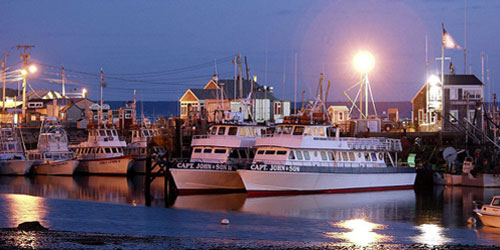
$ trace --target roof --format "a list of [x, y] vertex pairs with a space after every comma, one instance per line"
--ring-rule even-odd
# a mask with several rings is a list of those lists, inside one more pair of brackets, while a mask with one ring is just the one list
[[193, 93], [199, 100], [212, 99], [218, 98], [217, 97], [217, 95], [216, 90], [210, 89], [190, 89]]
[[[239, 80], [236, 80], [236, 86], [235, 85], [235, 80], [231, 79], [222, 79], [218, 81], [218, 85], [223, 86], [225, 98], [231, 99], [235, 99], [239, 98], [239, 91], [240, 89], [239, 84]], [[256, 82], [253, 83], [254, 90], [252, 94], [252, 98], [260, 99], [264, 99], [277, 100], [272, 91], [269, 90], [269, 86], [262, 86]], [[243, 79], [242, 82], [242, 94], [243, 94], [242, 98], [248, 97], [252, 87], [252, 81]], [[236, 98], [234, 93], [235, 87], [236, 87]], [[265, 87], [267, 87], [268, 88], [267, 92]]]
[[[58, 92], [51, 90], [33, 90], [26, 93], [26, 100], [39, 99], [57, 99], [62, 98], [62, 95]], [[22, 100], [22, 95], [16, 97], [17, 100]]]
[[466, 74], [468, 75], [462, 74], [452, 74], [448, 75], [444, 75], [444, 85], [483, 85], [483, 84], [475, 75], [471, 74]]

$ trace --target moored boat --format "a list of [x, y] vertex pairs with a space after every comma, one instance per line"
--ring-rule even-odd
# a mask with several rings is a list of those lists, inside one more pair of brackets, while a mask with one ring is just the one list
[[4, 127], [0, 128], [0, 175], [23, 175], [28, 174], [31, 166], [33, 162], [26, 158], [24, 145], [16, 127], [12, 126], [10, 127]]
[[127, 174], [133, 163], [133, 156], [128, 156], [124, 155], [124, 149], [126, 146], [126, 142], [119, 139], [116, 129], [112, 128], [100, 128], [92, 127], [88, 129], [89, 131], [88, 140], [75, 146], [77, 156], [80, 163], [76, 170], [77, 172], [91, 174], [123, 175]]
[[474, 211], [484, 225], [494, 227], [500, 227], [500, 196], [494, 196], [491, 201], [489, 205], [484, 205], [477, 207]]
[[[146, 166], [147, 146], [148, 140], [150, 140], [154, 137], [161, 136], [160, 129], [146, 126], [139, 126], [131, 129], [131, 140], [130, 144], [126, 147], [126, 155], [132, 155], [135, 159], [131, 170], [135, 173], [142, 174], [146, 173]], [[165, 154], [166, 150], [165, 147], [159, 146], [153, 146], [152, 149], [153, 150], [152, 154], [161, 156]]]
[[36, 150], [30, 150], [28, 153], [28, 158], [34, 162], [34, 163], [30, 171], [35, 174], [54, 175], [73, 175], [74, 172], [79, 163], [74, 153], [68, 150], [68, 140], [66, 132], [60, 123], [54, 118], [46, 118], [46, 119], [41, 126]]

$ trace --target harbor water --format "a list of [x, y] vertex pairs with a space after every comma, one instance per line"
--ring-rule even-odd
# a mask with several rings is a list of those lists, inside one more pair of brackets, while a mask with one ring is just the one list
[[[152, 207], [145, 206], [144, 176], [127, 177], [89, 176], [61, 177], [52, 176], [18, 177], [1, 176], [0, 181], [0, 228], [15, 227], [20, 223], [27, 221], [39, 221], [49, 229], [80, 232], [95, 232], [142, 236], [147, 235], [182, 237], [296, 242], [323, 246], [334, 245], [351, 245], [366, 246], [384, 244], [467, 245], [498, 245], [500, 241], [500, 229], [468, 224], [467, 220], [473, 216], [473, 200], [488, 202], [492, 196], [500, 193], [500, 189], [486, 189], [467, 187], [436, 186], [432, 189], [291, 196], [259, 197], [247, 197], [246, 193], [178, 196], [167, 208], [163, 199], [163, 179], [156, 179], [150, 188], [153, 198]], [[221, 219], [229, 219], [230, 225], [221, 225]]]

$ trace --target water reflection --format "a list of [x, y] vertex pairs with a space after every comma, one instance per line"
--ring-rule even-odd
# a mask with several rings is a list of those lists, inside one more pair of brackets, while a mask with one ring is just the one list
[[352, 230], [348, 232], [329, 232], [324, 235], [329, 238], [341, 239], [353, 244], [360, 246], [365, 246], [382, 243], [392, 240], [392, 237], [375, 232], [372, 230], [379, 230], [384, 229], [387, 227], [381, 224], [377, 224], [364, 220], [366, 219], [351, 219], [353, 220], [348, 220], [337, 223], [332, 223], [332, 226], [338, 227], [343, 229]]
[[433, 224], [423, 224], [416, 227], [420, 232], [420, 234], [414, 237], [413, 238], [414, 241], [418, 243], [430, 245], [441, 245], [446, 244], [451, 242], [451, 239], [447, 238], [444, 233], [444, 229], [440, 226]]

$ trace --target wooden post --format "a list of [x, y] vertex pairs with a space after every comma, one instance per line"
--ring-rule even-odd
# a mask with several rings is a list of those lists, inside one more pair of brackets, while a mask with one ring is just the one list
[[145, 189], [144, 187], [145, 195], [145, 200], [146, 206], [151, 206], [151, 196], [150, 189], [152, 178], [151, 179], [152, 165], [152, 161], [151, 157], [152, 157], [151, 151], [152, 147], [150, 139], [148, 137], [147, 146], [147, 154], [146, 158], [145, 175]]

